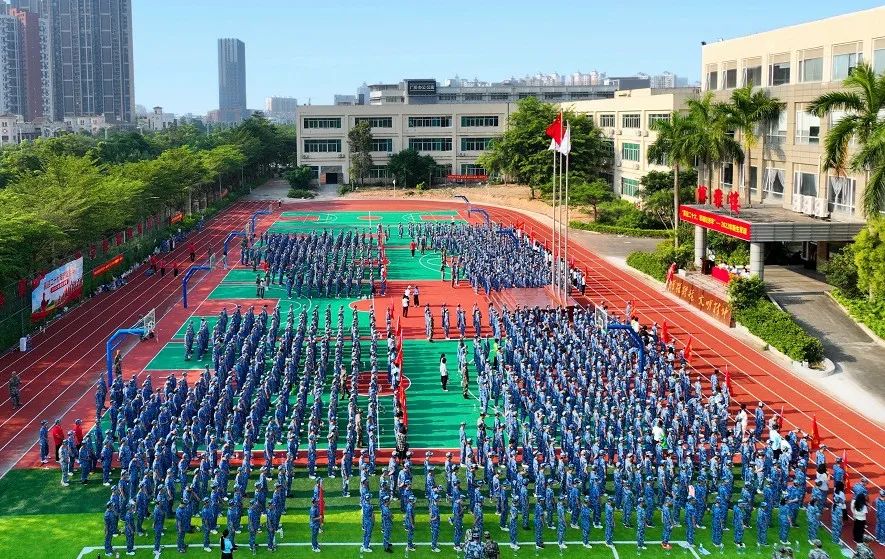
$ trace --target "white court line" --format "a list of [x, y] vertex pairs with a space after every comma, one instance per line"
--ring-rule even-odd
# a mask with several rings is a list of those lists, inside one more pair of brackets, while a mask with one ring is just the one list
[[[616, 546], [621, 545], [636, 545], [636, 541], [613, 541], [614, 545], [608, 546], [603, 540], [590, 540], [590, 544], [595, 547], [609, 547], [616, 559], [620, 559]], [[320, 548], [329, 547], [361, 547], [363, 542], [320, 542]], [[83, 548], [75, 559], [83, 559], [94, 552], [103, 553], [103, 546], [89, 546]], [[311, 542], [279, 542], [276, 547], [311, 547]], [[669, 543], [689, 548], [696, 558], [700, 559], [698, 553], [692, 548], [687, 546], [687, 542], [674, 540]], [[534, 540], [517, 542], [522, 547], [533, 548], [535, 544]], [[564, 541], [567, 546], [582, 546], [582, 540]], [[188, 544], [190, 550], [202, 550], [202, 546], [200, 542]], [[154, 545], [134, 545], [134, 549], [152, 550]], [[177, 549], [177, 544], [162, 544], [160, 549]], [[415, 547], [429, 547], [431, 542], [414, 542]], [[439, 547], [449, 549], [453, 544], [440, 542]], [[556, 541], [545, 541], [545, 546], [556, 547]], [[647, 540], [645, 544], [661, 544], [661, 540]], [[118, 551], [125, 551], [125, 545], [117, 545], [113, 548]], [[502, 546], [509, 547], [509, 540], [497, 542]], [[392, 547], [405, 547], [403, 543], [393, 543]], [[220, 544], [212, 543], [210, 548], [218, 548]], [[380, 542], [376, 542], [374, 547], [380, 550]], [[241, 545], [240, 550], [247, 549], [249, 547]], [[259, 549], [267, 546], [261, 545]]]

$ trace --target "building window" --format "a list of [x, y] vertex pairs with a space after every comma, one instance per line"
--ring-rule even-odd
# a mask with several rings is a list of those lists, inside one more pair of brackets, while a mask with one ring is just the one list
[[730, 69], [726, 69], [723, 73], [723, 80], [725, 89], [732, 89], [737, 87], [737, 68], [732, 68]]
[[776, 146], [780, 145], [786, 140], [787, 132], [787, 115], [786, 111], [781, 111], [777, 119], [772, 119], [768, 124], [768, 131], [766, 135], [766, 142]]
[[461, 175], [487, 175], [486, 170], [482, 166], [474, 164], [461, 164]]
[[419, 127], [451, 127], [451, 116], [428, 116], [426, 117], [408, 117], [408, 127], [412, 128]]
[[312, 179], [319, 179], [320, 166], [309, 166], [311, 174], [310, 177]]
[[371, 128], [392, 128], [392, 117], [358, 117], [354, 120], [357, 125], [363, 122], [367, 122]]
[[622, 159], [626, 161], [632, 161], [636, 162], [640, 161], [640, 145], [635, 143], [622, 143]]
[[547, 100], [555, 100], [562, 99], [563, 97], [563, 93], [554, 91], [552, 92], [548, 92], [544, 93], [544, 99]]
[[706, 81], [706, 90], [714, 90], [718, 89], [718, 72], [714, 70], [707, 72]]
[[368, 178], [373, 179], [385, 179], [389, 178], [388, 167], [385, 165], [373, 165], [369, 170], [368, 174]]
[[861, 41], [847, 44], [833, 45], [832, 80], [844, 80], [863, 60]]
[[648, 115], [648, 128], [653, 129], [655, 123], [662, 121], [670, 121], [670, 113], [652, 113]]
[[525, 99], [531, 97], [536, 97], [537, 95], [536, 93], [532, 92], [519, 92], [517, 95], [518, 99]]
[[799, 70], [800, 81], [804, 83], [811, 82], [818, 82], [822, 81], [823, 75], [823, 49], [821, 48], [800, 51]]
[[438, 96], [439, 101], [444, 102], [455, 102], [457, 99], [457, 94], [453, 93], [440, 93]]
[[507, 101], [511, 98], [509, 93], [491, 93], [490, 92], [489, 97], [491, 101]]
[[622, 177], [621, 180], [621, 195], [633, 197], [637, 197], [639, 192], [640, 184], [639, 180]]
[[452, 168], [451, 164], [438, 164], [434, 167], [433, 174], [433, 179], [440, 179], [447, 178], [452, 172]]
[[461, 147], [461, 151], [483, 151], [489, 149], [489, 148], [494, 138], [484, 138], [462, 137], [460, 145]]
[[784, 170], [773, 168], [766, 168], [764, 173], [763, 190], [763, 197], [775, 200], [780, 200], [783, 198], [784, 190]]
[[480, 93], [464, 93], [464, 101], [469, 102], [484, 101], [484, 94]]
[[574, 91], [569, 94], [570, 99], [575, 100], [587, 99], [591, 97], [591, 93], [584, 91]]
[[772, 55], [769, 67], [769, 85], [774, 86], [782, 85], [790, 83], [790, 61], [789, 54], [782, 54], [780, 55]]
[[413, 149], [421, 151], [452, 151], [452, 138], [409, 138], [409, 149]]
[[762, 65], [761, 58], [755, 58], [745, 59], [743, 62], [743, 85], [745, 86], [749, 85], [754, 87], [762, 85]]
[[497, 127], [499, 122], [498, 116], [461, 116], [461, 127]]
[[796, 144], [819, 144], [820, 140], [820, 118], [816, 116], [806, 112], [802, 109], [796, 109], [795, 140]]
[[402, 103], [404, 99], [400, 96], [385, 96], [382, 100], [386, 103]]
[[601, 114], [600, 117], [600, 127], [615, 127], [615, 114]]
[[393, 151], [393, 143], [392, 139], [388, 138], [380, 139], [373, 138], [372, 141], [371, 152], [385, 152], [389, 153]]
[[838, 176], [834, 177], [832, 176], [828, 178], [828, 199], [830, 212], [838, 212], [848, 214], [855, 214], [855, 208], [856, 180], [851, 178]]
[[341, 139], [304, 139], [304, 153], [341, 153]]
[[812, 196], [816, 197], [818, 192], [818, 176], [816, 173], [812, 173], [797, 171], [794, 175], [794, 195]]
[[885, 38], [874, 39], [873, 48], [873, 69], [877, 75], [885, 72]]
[[636, 113], [637, 114], [626, 114], [622, 115], [622, 128], [640, 128], [641, 124], [641, 118], [640, 114]]
[[755, 194], [758, 190], [758, 168], [755, 166], [751, 166], [749, 176], [749, 186], [751, 194]]
[[341, 118], [323, 117], [304, 117], [303, 124], [305, 129], [341, 129]]
[[730, 187], [733, 185], [734, 171], [734, 167], [732, 163], [723, 163], [721, 166], [721, 172], [720, 181], [722, 186], [726, 187]]

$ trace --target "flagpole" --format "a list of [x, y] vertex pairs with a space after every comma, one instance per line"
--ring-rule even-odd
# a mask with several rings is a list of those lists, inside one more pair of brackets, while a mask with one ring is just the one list
[[569, 237], [569, 177], [568, 173], [569, 169], [570, 149], [565, 158], [566, 162], [565, 183], [565, 221], [564, 225], [565, 231], [565, 247], [564, 251], [565, 259], [565, 277], [563, 283], [564, 288], [563, 299], [567, 304], [570, 287], [571, 276], [569, 262], [569, 246], [568, 248]]
[[551, 226], [551, 241], [550, 245], [551, 259], [551, 287], [555, 288], [556, 283], [555, 258], [555, 241], [556, 237], [555, 233], [556, 229], [556, 161], [558, 152], [554, 148], [553, 153], [553, 184], [552, 193], [553, 215], [553, 222]]

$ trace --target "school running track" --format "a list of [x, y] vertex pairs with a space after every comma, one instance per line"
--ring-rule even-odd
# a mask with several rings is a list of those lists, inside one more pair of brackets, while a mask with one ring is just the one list
[[[144, 275], [147, 266], [143, 265], [129, 275], [127, 284], [113, 292], [100, 294], [83, 303], [52, 323], [43, 332], [32, 335], [32, 349], [26, 353], [14, 352], [0, 356], [0, 478], [16, 464], [37, 440], [41, 419], [47, 419], [50, 425], [58, 418], [65, 430], [72, 429], [75, 418], [81, 418], [86, 429], [94, 423], [94, 400], [95, 384], [104, 367], [106, 340], [119, 329], [133, 327], [150, 309], [156, 309], [157, 321], [176, 304], [180, 307], [181, 277], [190, 264], [187, 245], [193, 243], [197, 256], [197, 263], [205, 262], [210, 251], [220, 255], [224, 239], [233, 230], [242, 230], [248, 218], [256, 211], [268, 207], [268, 201], [240, 201], [233, 204], [208, 221], [202, 230], [192, 233], [171, 252], [165, 255], [168, 263], [165, 277]], [[22, 379], [21, 394], [22, 406], [14, 411], [7, 391], [11, 371], [18, 371]], [[239, 259], [239, 238], [231, 242], [230, 259]], [[176, 279], [172, 273], [172, 261], [177, 262], [181, 273]], [[190, 281], [191, 286], [201, 281], [203, 274], [197, 273]], [[79, 402], [76, 416], [68, 412]]]
[[[885, 429], [788, 371], [759, 350], [730, 335], [727, 329], [701, 318], [677, 300], [632, 273], [611, 264], [573, 241], [568, 248], [576, 265], [588, 270], [587, 297], [581, 303], [606, 301], [610, 309], [622, 313], [628, 301], [633, 301], [633, 312], [645, 324], [668, 322], [670, 333], [678, 339], [680, 347], [692, 336], [693, 359], [690, 366], [706, 379], [714, 368], [730, 369], [734, 399], [754, 410], [756, 401], [765, 401], [768, 416], [783, 409], [784, 431], [791, 429], [811, 430], [812, 416], [816, 416], [823, 444], [827, 443], [830, 463], [846, 449], [850, 484], [863, 475], [870, 479], [873, 496], [885, 483]], [[158, 307], [158, 320], [173, 305], [180, 305], [180, 282], [167, 274], [166, 279], [145, 278], [139, 270], [122, 290], [93, 299], [50, 326], [45, 333], [33, 337], [34, 349], [25, 354], [12, 354], [0, 358], [0, 476], [6, 472], [36, 443], [40, 419], [62, 418], [62, 424], [67, 430], [75, 420], [65, 412], [75, 406], [85, 423], [91, 426], [95, 379], [103, 366], [105, 340], [117, 329], [133, 325], [149, 308]], [[310, 202], [284, 206], [283, 210], [334, 211], [386, 210], [407, 211], [458, 209], [467, 218], [463, 203], [410, 200], [340, 200], [329, 202]], [[208, 223], [206, 228], [191, 238], [202, 256], [210, 245], [218, 247], [230, 230], [241, 228], [245, 218], [268, 202], [239, 202]], [[550, 228], [523, 214], [499, 208], [474, 205], [488, 211], [494, 221], [507, 225], [520, 225], [542, 242], [551, 239]], [[14, 369], [22, 373], [24, 406], [13, 413], [7, 395], [8, 373]], [[174, 253], [184, 271], [187, 256], [184, 242]], [[259, 231], [273, 222], [279, 212], [260, 220]], [[200, 304], [205, 288], [191, 296], [191, 304]], [[231, 261], [239, 259], [239, 242], [230, 255]]]

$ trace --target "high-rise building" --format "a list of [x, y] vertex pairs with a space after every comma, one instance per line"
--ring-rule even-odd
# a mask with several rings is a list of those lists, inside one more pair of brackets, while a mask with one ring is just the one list
[[13, 16], [5, 14], [0, 14], [0, 114], [24, 115], [25, 109], [25, 96], [23, 78], [23, 68], [20, 29], [19, 20]]
[[298, 103], [296, 98], [288, 97], [267, 97], [265, 100], [265, 113], [266, 117], [277, 123], [293, 123], [295, 120]]
[[219, 120], [224, 123], [234, 123], [242, 121], [248, 115], [246, 100], [246, 75], [245, 44], [237, 38], [220, 38], [218, 42], [218, 69], [219, 91]]
[[661, 74], [650, 76], [650, 80], [651, 88], [656, 89], [670, 89], [678, 87], [677, 83], [678, 79], [676, 75], [668, 71], [666, 71]]
[[65, 117], [103, 115], [107, 122], [132, 122], [134, 109], [131, 0], [49, 0], [48, 7], [51, 36], [50, 40], [53, 82], [54, 120], [61, 120]]
[[9, 14], [19, 20], [21, 57], [23, 98], [22, 111], [26, 121], [30, 122], [43, 116], [43, 71], [42, 64], [43, 60], [40, 19], [37, 13], [25, 9], [11, 8]]
[[48, 6], [49, 0], [10, 0], [10, 7], [20, 10], [25, 10], [38, 16], [44, 16], [48, 15]]

